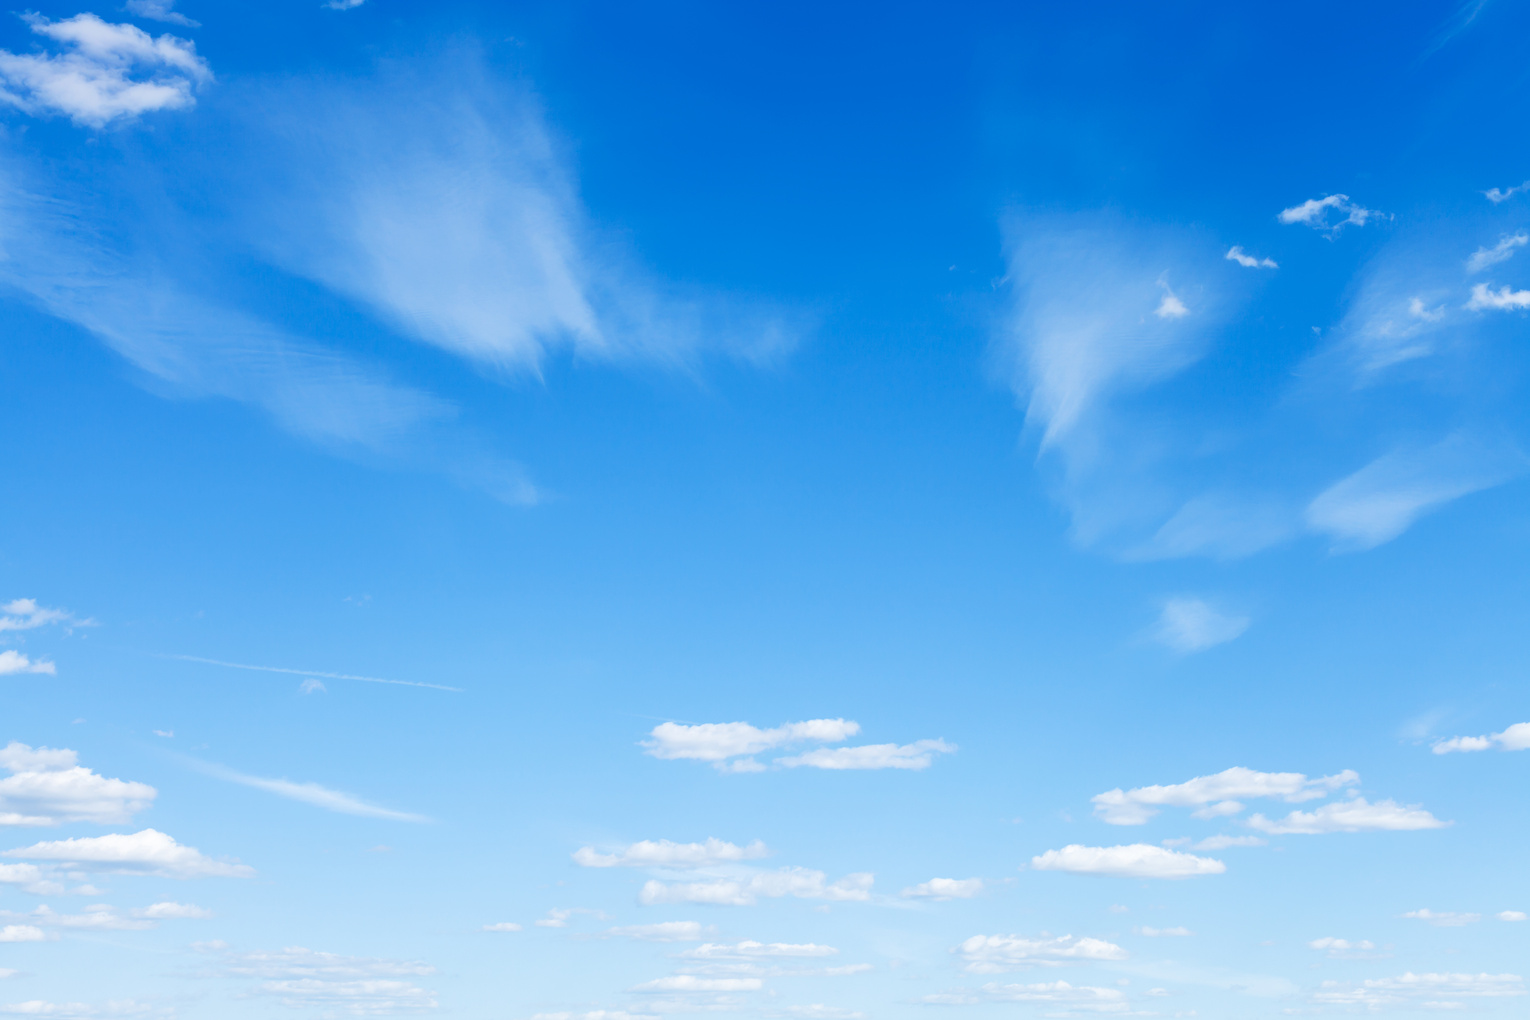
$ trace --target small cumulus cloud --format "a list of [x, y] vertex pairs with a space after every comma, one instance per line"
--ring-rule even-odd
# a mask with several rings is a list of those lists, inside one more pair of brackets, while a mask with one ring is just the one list
[[764, 843], [757, 840], [744, 847], [714, 838], [709, 838], [703, 843], [677, 843], [669, 840], [639, 841], [613, 853], [600, 853], [592, 847], [582, 847], [573, 854], [573, 860], [581, 866], [602, 868], [615, 867], [700, 868], [766, 857], [770, 852]]
[[1491, 202], [1496, 205], [1516, 195], [1530, 190], [1530, 180], [1521, 184], [1505, 189], [1495, 187], [1483, 192], [1484, 196]]
[[1150, 937], [1186, 937], [1193, 936], [1194, 932], [1184, 926], [1178, 926], [1167, 928], [1157, 928], [1145, 926], [1133, 929], [1135, 934]]
[[665, 942], [681, 942], [702, 941], [707, 930], [700, 922], [690, 921], [673, 921], [642, 925], [617, 926], [606, 930], [606, 934], [610, 936], [631, 938], [642, 941]]
[[96, 837], [81, 837], [45, 842], [5, 851], [3, 856], [15, 859], [48, 861], [71, 865], [78, 869], [123, 874], [149, 874], [175, 878], [219, 877], [247, 877], [254, 874], [254, 869], [234, 861], [218, 860], [208, 857], [195, 848], [182, 845], [166, 834], [153, 829], [145, 829], [133, 834], [112, 834]]
[[976, 974], [1002, 973], [1032, 966], [1058, 966], [1069, 963], [1125, 960], [1130, 954], [1120, 946], [1099, 938], [1043, 935], [1035, 938], [994, 934], [969, 937], [951, 951], [961, 957], [965, 972]]
[[1129, 790], [1115, 789], [1092, 797], [1095, 814], [1110, 825], [1142, 825], [1166, 806], [1193, 807], [1197, 818], [1215, 818], [1240, 813], [1243, 809], [1242, 799], [1277, 798], [1293, 803], [1322, 798], [1334, 791], [1360, 782], [1358, 774], [1351, 770], [1309, 780], [1306, 774], [1261, 772], [1243, 767], [1233, 767], [1216, 774], [1197, 777], [1179, 784], [1146, 786]]
[[131, 14], [141, 18], [179, 25], [190, 28], [201, 27], [199, 23], [174, 10], [175, 0], [127, 0], [125, 10]]
[[1491, 310], [1511, 311], [1530, 309], [1530, 290], [1513, 290], [1506, 284], [1497, 291], [1491, 290], [1490, 284], [1477, 284], [1473, 286], [1470, 299], [1464, 307], [1472, 311]]
[[672, 903], [689, 903], [722, 906], [750, 906], [760, 898], [791, 897], [832, 901], [869, 901], [874, 878], [870, 873], [852, 873], [830, 884], [824, 872], [798, 867], [789, 867], [773, 871], [756, 873], [746, 878], [722, 878], [694, 882], [668, 883], [652, 880], [645, 883], [639, 893], [639, 902], [648, 905]]
[[1267, 257], [1259, 258], [1245, 253], [1241, 246], [1235, 246], [1230, 247], [1225, 256], [1226, 260], [1233, 261], [1246, 268], [1264, 268], [1275, 269], [1279, 266], [1274, 260]]
[[30, 746], [14, 741], [0, 749], [0, 765], [12, 774], [0, 781], [0, 825], [51, 826], [80, 821], [106, 825], [129, 822], [133, 814], [150, 807], [158, 792], [146, 784], [104, 777], [78, 764], [77, 754], [72, 750]]
[[1433, 753], [1438, 754], [1485, 751], [1495, 747], [1504, 751], [1516, 751], [1530, 749], [1530, 722], [1513, 724], [1500, 733], [1481, 736], [1459, 736], [1436, 742], [1432, 748]]
[[926, 898], [939, 901], [957, 898], [972, 898], [982, 892], [984, 887], [983, 880], [979, 878], [961, 880], [946, 878], [934, 878], [926, 882], [904, 889], [900, 895], [910, 898]]
[[1098, 847], [1073, 844], [1032, 857], [1031, 864], [1033, 869], [1122, 877], [1176, 879], [1225, 873], [1226, 867], [1222, 861], [1146, 844], [1138, 844]]
[[1280, 222], [1287, 225], [1298, 224], [1307, 226], [1335, 237], [1347, 225], [1362, 226], [1374, 219], [1386, 218], [1384, 214], [1360, 206], [1352, 202], [1348, 196], [1343, 194], [1332, 194], [1319, 199], [1310, 199], [1298, 205], [1282, 210], [1277, 217]]
[[1311, 812], [1293, 811], [1283, 819], [1272, 820], [1259, 813], [1247, 820], [1250, 827], [1271, 834], [1322, 834], [1343, 832], [1348, 833], [1382, 831], [1414, 831], [1445, 828], [1454, 823], [1440, 820], [1418, 805], [1405, 806], [1388, 799], [1372, 803], [1359, 796], [1325, 805]]
[[1475, 923], [1481, 920], [1481, 914], [1465, 912], [1435, 911], [1426, 908], [1406, 912], [1402, 916], [1408, 919], [1422, 920], [1433, 926], [1440, 927], [1460, 927]]
[[523, 930], [520, 924], [513, 922], [498, 922], [483, 925], [480, 930], [487, 932], [499, 932], [503, 933], [516, 932]]
[[28, 673], [35, 674], [56, 675], [56, 667], [53, 662], [45, 660], [34, 661], [28, 656], [13, 649], [8, 649], [0, 652], [0, 675], [6, 675]]

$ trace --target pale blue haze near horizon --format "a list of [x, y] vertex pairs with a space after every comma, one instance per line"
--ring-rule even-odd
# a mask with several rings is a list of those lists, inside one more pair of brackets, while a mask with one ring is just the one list
[[1509, 0], [1391, 4], [638, 5], [128, 0], [122, 5], [43, 4], [0, 20], [0, 427], [8, 438], [0, 513], [0, 1016], [234, 1018], [404, 1016], [502, 1020], [650, 1020], [694, 1014], [814, 1020], [1111, 1016], [1226, 1018], [1452, 1012], [1510, 1019], [1530, 1009], [1530, 683], [1530, 143], [1530, 12]]

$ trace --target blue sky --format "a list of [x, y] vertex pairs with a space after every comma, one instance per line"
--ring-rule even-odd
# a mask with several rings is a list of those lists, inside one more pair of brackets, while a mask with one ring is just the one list
[[0, 425], [8, 439], [0, 501], [0, 1016], [206, 1018], [432, 1016], [495, 1020], [645, 1020], [694, 1014], [814, 1020], [1127, 1016], [1235, 1018], [1362, 1013], [1522, 1016], [1530, 989], [1526, 811], [1530, 428], [1530, 151], [1525, 142], [1528, 15], [1511, 3], [858, 6], [127, 2], [119, 7], [43, 4], [0, 21]]

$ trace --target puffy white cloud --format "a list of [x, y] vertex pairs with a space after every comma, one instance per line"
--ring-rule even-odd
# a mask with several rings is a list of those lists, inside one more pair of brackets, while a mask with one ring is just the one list
[[65, 822], [90, 822], [98, 824], [116, 824], [130, 821], [133, 814], [150, 806], [158, 792], [146, 784], [102, 777], [91, 770], [78, 765], [76, 752], [66, 749], [35, 748], [13, 741], [0, 751], [0, 766], [13, 773], [0, 781], [0, 825], [37, 826], [55, 826]]
[[208, 774], [227, 781], [257, 789], [285, 798], [338, 813], [358, 816], [425, 824], [429, 819], [421, 815], [398, 811], [367, 803], [349, 794], [327, 788], [315, 782], [298, 783], [285, 779], [275, 779], [252, 776], [209, 763], [198, 763], [198, 767]]
[[699, 868], [766, 857], [770, 852], [764, 843], [757, 840], [745, 847], [713, 838], [708, 838], [704, 843], [677, 843], [667, 840], [636, 842], [616, 853], [602, 854], [590, 847], [582, 847], [573, 854], [574, 861], [584, 867], [618, 867]]
[[901, 892], [902, 896], [912, 898], [928, 898], [936, 900], [947, 900], [957, 898], [972, 898], [983, 891], [984, 886], [981, 877], [962, 880], [946, 878], [933, 878], [933, 879], [905, 889]]
[[1501, 484], [1525, 471], [1525, 457], [1510, 446], [1458, 433], [1428, 447], [1399, 449], [1380, 457], [1326, 489], [1311, 501], [1304, 514], [1309, 528], [1333, 536], [1336, 550], [1363, 550], [1378, 546], [1399, 536], [1421, 516], [1457, 498]]
[[76, 620], [72, 614], [65, 610], [40, 606], [34, 598], [14, 599], [0, 607], [0, 632], [27, 630], [58, 623], [71, 623], [83, 626], [94, 624], [89, 620]]
[[1133, 929], [1135, 934], [1150, 937], [1188, 937], [1194, 934], [1190, 929], [1180, 926], [1160, 929], [1148, 926], [1142, 926]]
[[1101, 939], [1068, 935], [1028, 938], [1012, 935], [979, 935], [968, 938], [951, 951], [961, 955], [964, 971], [976, 974], [1002, 973], [1030, 966], [1056, 966], [1075, 962], [1124, 960], [1130, 955], [1122, 947]]
[[153, 919], [207, 919], [214, 916], [212, 912], [201, 907], [191, 904], [183, 904], [171, 901], [153, 903], [149, 907], [135, 909], [131, 912], [134, 917]]
[[669, 722], [661, 724], [651, 731], [649, 740], [643, 743], [647, 754], [663, 759], [689, 759], [717, 762], [791, 744], [808, 742], [837, 743], [860, 732], [859, 723], [843, 719], [816, 719], [782, 725], [771, 729], [761, 729], [743, 722], [688, 725]]
[[1455, 737], [1435, 743], [1432, 748], [1434, 754], [1483, 751], [1496, 746], [1501, 750], [1514, 751], [1530, 749], [1530, 722], [1512, 724], [1502, 732], [1485, 736], [1471, 737]]
[[1128, 877], [1175, 879], [1222, 873], [1227, 869], [1222, 861], [1140, 843], [1107, 847], [1095, 847], [1073, 844], [1060, 849], [1047, 851], [1032, 858], [1031, 865], [1034, 869]]
[[24, 654], [12, 649], [0, 651], [0, 675], [7, 675], [25, 673], [56, 675], [56, 667], [53, 662], [45, 660], [34, 661]]
[[1493, 188], [1482, 193], [1495, 205], [1504, 201], [1516, 194], [1530, 190], [1530, 181], [1526, 181], [1520, 185], [1511, 187], [1507, 189]]
[[0, 943], [43, 941], [47, 937], [45, 932], [39, 927], [32, 925], [7, 924], [0, 928]]
[[1481, 247], [1467, 259], [1466, 266], [1468, 272], [1475, 273], [1511, 258], [1519, 248], [1530, 242], [1530, 235], [1519, 233], [1502, 237], [1498, 243], [1491, 248]]
[[1221, 612], [1205, 601], [1197, 598], [1181, 597], [1165, 600], [1154, 633], [1155, 639], [1173, 650], [1185, 653], [1197, 652], [1233, 640], [1244, 632], [1251, 622], [1250, 618]]
[[866, 770], [887, 768], [921, 770], [931, 765], [933, 754], [954, 752], [958, 748], [940, 739], [917, 741], [907, 745], [884, 744], [814, 750], [795, 756], [776, 759], [776, 763], [786, 767], [808, 767], [831, 770]]
[[1189, 315], [1190, 310], [1168, 285], [1165, 277], [1160, 277], [1159, 285], [1163, 291], [1163, 295], [1158, 305], [1154, 311], [1154, 315], [1161, 319], [1179, 319]]
[[146, 930], [156, 926], [154, 920], [140, 917], [127, 917], [119, 914], [113, 906], [105, 904], [88, 905], [81, 914], [61, 914], [44, 905], [23, 914], [6, 911], [0, 912], [0, 917], [8, 921], [19, 921], [45, 928], [56, 928], [94, 930]]
[[651, 924], [614, 927], [607, 930], [607, 935], [627, 937], [645, 941], [672, 942], [702, 941], [706, 930], [701, 923], [693, 921], [673, 921]]
[[1447, 912], [1438, 912], [1425, 908], [1411, 911], [1401, 915], [1406, 918], [1422, 920], [1434, 926], [1441, 927], [1460, 927], [1480, 921], [1482, 915], [1475, 913]]
[[523, 930], [520, 924], [513, 922], [499, 922], [482, 925], [481, 930], [487, 932], [498, 932], [502, 933], [517, 932]]
[[1472, 287], [1471, 298], [1465, 306], [1468, 310], [1478, 311], [1483, 310], [1503, 310], [1530, 309], [1530, 290], [1513, 290], [1506, 284], [1497, 291], [1492, 291], [1489, 284], [1477, 284]]
[[675, 975], [645, 982], [633, 987], [632, 991], [649, 992], [677, 991], [682, 992], [715, 992], [754, 991], [763, 988], [763, 981], [758, 978], [713, 978], [690, 975]]
[[836, 947], [811, 943], [798, 944], [782, 943], [764, 943], [748, 940], [730, 944], [706, 943], [680, 953], [683, 958], [710, 960], [752, 960], [766, 958], [819, 958], [836, 955], [839, 951]]
[[55, 23], [35, 14], [23, 15], [33, 31], [66, 47], [62, 54], [16, 54], [0, 50], [0, 100], [32, 114], [63, 113], [79, 124], [100, 128], [118, 118], [130, 118], [155, 110], [184, 108], [194, 104], [193, 90], [213, 77], [206, 61], [196, 55], [194, 43], [167, 34], [154, 38], [133, 25], [107, 23], [94, 14], [84, 13]]
[[1360, 796], [1324, 805], [1311, 812], [1296, 810], [1279, 820], [1271, 820], [1259, 813], [1248, 820], [1249, 827], [1271, 834], [1319, 834], [1339, 832], [1406, 831], [1443, 828], [1453, 823], [1440, 820], [1419, 806], [1402, 806], [1391, 800], [1370, 803]]
[[28, 892], [40, 895], [56, 895], [65, 892], [64, 886], [54, 880], [35, 864], [0, 864], [0, 884], [16, 885]]
[[1504, 910], [1495, 915], [1497, 919], [1507, 922], [1521, 922], [1530, 919], [1530, 915], [1522, 911], [1512, 910]]
[[175, 0], [127, 0], [125, 10], [137, 17], [195, 28], [200, 27], [199, 23], [174, 10]]
[[1274, 260], [1267, 257], [1261, 259], [1245, 253], [1241, 246], [1235, 246], [1229, 249], [1225, 256], [1226, 260], [1233, 261], [1246, 268], [1267, 268], [1274, 269], [1279, 267]]
[[56, 861], [84, 869], [126, 874], [151, 874], [175, 878], [214, 877], [247, 877], [254, 874], [254, 869], [236, 862], [213, 860], [194, 848], [181, 845], [168, 835], [153, 829], [145, 829], [136, 833], [74, 838], [36, 843], [31, 846], [4, 851], [3, 856], [22, 859]]
[[[1302, 224], [1334, 236], [1346, 225], [1362, 226], [1373, 218], [1385, 218], [1384, 214], [1355, 205], [1345, 194], [1332, 194], [1320, 199], [1310, 199], [1298, 205], [1282, 210], [1277, 217], [1282, 224]], [[1333, 219], [1334, 214], [1341, 215], [1342, 219]]]
[[726, 906], [745, 906], [754, 904], [758, 898], [792, 897], [836, 901], [868, 901], [874, 879], [870, 873], [853, 873], [829, 884], [824, 872], [803, 868], [789, 867], [773, 871], [756, 873], [746, 878], [723, 878], [687, 883], [666, 883], [651, 879], [640, 889], [639, 902], [648, 905], [670, 903], [693, 903]]
[[1359, 775], [1350, 769], [1312, 780], [1302, 773], [1278, 773], [1262, 772], [1242, 767], [1233, 767], [1216, 774], [1198, 777], [1179, 784], [1150, 786], [1125, 790], [1118, 788], [1092, 797], [1096, 815], [1107, 823], [1119, 825], [1143, 824], [1156, 815], [1162, 806], [1195, 807], [1194, 817], [1211, 818], [1234, 814], [1242, 810], [1241, 799], [1278, 798], [1294, 804], [1323, 797], [1333, 791], [1359, 782]]
[[1412, 1004], [1421, 999], [1435, 1008], [1459, 1008], [1459, 1004], [1441, 1001], [1443, 997], [1480, 998], [1514, 997], [1526, 994], [1522, 976], [1512, 974], [1422, 973], [1407, 972], [1399, 976], [1355, 982], [1325, 981], [1311, 998], [1318, 1004], [1358, 1007], [1374, 1010], [1384, 1006]]

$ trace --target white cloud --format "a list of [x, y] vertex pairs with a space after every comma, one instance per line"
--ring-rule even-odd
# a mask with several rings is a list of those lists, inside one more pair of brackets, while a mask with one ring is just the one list
[[63, 54], [14, 54], [0, 49], [0, 99], [30, 114], [63, 113], [79, 124], [100, 128], [116, 119], [133, 117], [156, 110], [185, 108], [194, 104], [193, 90], [213, 78], [206, 61], [196, 55], [194, 43], [167, 34], [154, 38], [133, 25], [108, 23], [93, 14], [83, 13], [56, 23], [33, 13], [23, 16], [34, 32], [65, 46]]
[[134, 909], [131, 914], [136, 917], [152, 919], [207, 919], [215, 916], [210, 911], [195, 905], [166, 901], [152, 904], [145, 908]]
[[1368, 958], [1376, 947], [1373, 942], [1366, 940], [1350, 940], [1334, 937], [1323, 937], [1309, 941], [1308, 946], [1313, 949], [1323, 951], [1331, 958], [1344, 959]]
[[699, 868], [769, 856], [769, 850], [763, 842], [757, 840], [745, 847], [713, 838], [701, 843], [677, 843], [667, 840], [636, 842], [616, 853], [602, 854], [590, 847], [582, 847], [573, 854], [574, 861], [584, 867], [616, 867]]
[[1203, 600], [1197, 598], [1179, 597], [1164, 601], [1154, 636], [1158, 641], [1172, 649], [1184, 653], [1198, 652], [1232, 640], [1241, 635], [1251, 623], [1248, 617], [1222, 613]]
[[632, 991], [649, 992], [678, 991], [683, 992], [713, 992], [754, 991], [763, 988], [763, 981], [758, 978], [710, 978], [691, 975], [675, 975], [642, 983], [633, 987]]
[[776, 759], [776, 763], [786, 767], [809, 767], [830, 770], [866, 770], [886, 768], [920, 770], [928, 767], [936, 753], [951, 753], [957, 750], [956, 746], [939, 739], [917, 741], [907, 745], [884, 744], [814, 750], [795, 756]]
[[1194, 932], [1184, 926], [1177, 926], [1163, 929], [1146, 926], [1142, 926], [1134, 929], [1135, 934], [1150, 937], [1186, 937], [1193, 936]]
[[932, 994], [918, 1000], [927, 1004], [976, 1004], [986, 1002], [1022, 1002], [1048, 1004], [1059, 1010], [1045, 1014], [1052, 1017], [1073, 1015], [1079, 1012], [1103, 1014], [1130, 1014], [1130, 1005], [1123, 990], [1090, 986], [1074, 986], [1064, 980], [1050, 983], [1016, 984], [986, 983], [977, 993], [966, 991]]
[[1530, 181], [1526, 181], [1520, 185], [1511, 187], [1507, 189], [1502, 189], [1495, 187], [1482, 193], [1495, 205], [1504, 201], [1516, 194], [1530, 190]]
[[31, 925], [21, 925], [11, 924], [0, 927], [0, 943], [29, 942], [46, 940], [47, 935], [41, 928]]
[[88, 620], [76, 620], [70, 612], [61, 609], [41, 607], [34, 598], [14, 599], [0, 607], [0, 632], [27, 630], [58, 623], [70, 623], [82, 626], [92, 625], [94, 621]]
[[1160, 276], [1159, 285], [1163, 291], [1163, 295], [1154, 313], [1159, 319], [1179, 319], [1190, 315], [1190, 310], [1169, 286], [1164, 278]]
[[1480, 921], [1482, 915], [1475, 913], [1448, 912], [1438, 912], [1424, 908], [1419, 910], [1409, 911], [1402, 915], [1404, 918], [1422, 920], [1434, 926], [1441, 927], [1460, 927]]
[[963, 970], [976, 974], [1002, 973], [1030, 966], [1057, 966], [1072, 962], [1124, 960], [1130, 955], [1122, 947], [1101, 939], [1068, 935], [1027, 938], [1016, 935], [979, 935], [968, 938], [952, 950], [964, 960]]
[[840, 950], [831, 946], [815, 944], [765, 943], [749, 940], [731, 944], [707, 943], [681, 953], [682, 957], [690, 959], [723, 960], [750, 960], [766, 958], [819, 958], [836, 955]]
[[830, 884], [822, 871], [791, 867], [769, 872], [760, 872], [743, 879], [722, 878], [688, 883], [665, 883], [650, 879], [640, 890], [639, 901], [646, 905], [669, 903], [693, 903], [726, 906], [745, 906], [754, 904], [760, 897], [770, 898], [791, 897], [837, 901], [864, 901], [869, 899], [874, 877], [868, 873], [853, 873]]
[[5, 675], [25, 673], [56, 675], [56, 667], [53, 662], [44, 660], [34, 662], [28, 656], [13, 649], [8, 649], [0, 652], [0, 675]]
[[32, 864], [0, 864], [0, 884], [16, 885], [28, 892], [40, 895], [56, 895], [65, 892], [64, 886], [53, 880], [37, 866]]
[[338, 813], [397, 821], [425, 823], [431, 820], [418, 814], [402, 812], [366, 803], [351, 795], [324, 787], [314, 782], [300, 783], [284, 779], [275, 779], [251, 776], [211, 763], [198, 762], [196, 767], [208, 774], [227, 781], [246, 786]]
[[607, 934], [632, 938], [645, 941], [674, 942], [701, 941], [704, 937], [705, 928], [701, 923], [692, 921], [674, 921], [651, 924], [615, 927], [608, 929]]
[[0, 825], [54, 826], [67, 822], [88, 822], [105, 825], [129, 822], [133, 814], [150, 807], [158, 792], [146, 784], [102, 777], [91, 770], [78, 765], [76, 752], [66, 749], [35, 748], [14, 741], [0, 750], [0, 766], [13, 773], [0, 781]]
[[151, 874], [174, 878], [214, 877], [247, 877], [254, 874], [254, 869], [236, 862], [218, 861], [201, 854], [197, 849], [179, 844], [171, 837], [152, 828], [131, 834], [113, 834], [97, 837], [82, 837], [38, 843], [31, 846], [4, 851], [6, 857], [67, 863], [83, 869], [126, 874]]
[[660, 724], [651, 731], [650, 740], [642, 742], [647, 754], [662, 759], [692, 759], [716, 763], [774, 748], [803, 742], [838, 743], [860, 732], [859, 723], [843, 719], [816, 719], [782, 725], [771, 729], [760, 729], [744, 722], [688, 725], [670, 722]]
[[29, 1000], [24, 1002], [5, 1004], [0, 1004], [0, 1015], [7, 1015], [51, 1018], [51, 1020], [88, 1020], [101, 1017], [139, 1017], [151, 1015], [156, 1011], [149, 1004], [132, 1000], [115, 1000], [100, 1008], [79, 1002], [56, 1003], [44, 1000]]
[[1119, 825], [1143, 824], [1156, 815], [1162, 806], [1196, 807], [1195, 817], [1210, 818], [1234, 814], [1244, 809], [1239, 799], [1278, 798], [1293, 804], [1327, 796], [1330, 792], [1359, 782], [1359, 775], [1350, 769], [1314, 780], [1301, 773], [1277, 773], [1261, 772], [1243, 767], [1233, 767], [1216, 774], [1198, 777], [1179, 784], [1150, 786], [1128, 790], [1115, 789], [1092, 797], [1096, 815], [1107, 823]]
[[[1310, 199], [1296, 206], [1282, 210], [1277, 217], [1282, 224], [1302, 224], [1334, 236], [1346, 225], [1362, 226], [1374, 218], [1384, 218], [1383, 214], [1366, 209], [1351, 202], [1348, 196], [1343, 194], [1332, 194], [1320, 199]], [[1330, 213], [1342, 215], [1343, 219], [1336, 220], [1331, 219]]]
[[1530, 919], [1530, 915], [1522, 911], [1510, 910], [1504, 910], [1494, 916], [1501, 921], [1510, 922], [1521, 922]]
[[634, 1013], [621, 1010], [593, 1010], [580, 1013], [570, 1012], [534, 1013], [530, 1020], [660, 1020], [656, 1014]]
[[1076, 873], [1145, 878], [1178, 879], [1226, 872], [1225, 864], [1221, 861], [1141, 843], [1106, 847], [1095, 847], [1073, 844], [1058, 850], [1050, 850], [1032, 858], [1031, 867], [1037, 870], [1058, 870]]
[[1472, 289], [1471, 298], [1465, 306], [1468, 310], [1501, 310], [1530, 309], [1530, 290], [1511, 290], [1508, 285], [1503, 285], [1498, 292], [1491, 291], [1489, 284], [1475, 284]]
[[128, 12], [141, 18], [175, 24], [191, 28], [201, 27], [199, 23], [174, 10], [175, 0], [127, 0], [125, 8]]
[[1271, 820], [1258, 813], [1248, 820], [1249, 827], [1271, 834], [1322, 834], [1338, 832], [1411, 831], [1448, 827], [1452, 823], [1440, 820], [1419, 806], [1402, 806], [1391, 800], [1370, 803], [1361, 797], [1326, 804], [1312, 812], [1293, 811], [1283, 819]]
[[1512, 974], [1422, 973], [1408, 972], [1396, 977], [1366, 980], [1359, 982], [1325, 981], [1313, 995], [1313, 1000], [1319, 1004], [1359, 1007], [1375, 1010], [1384, 1006], [1409, 1004], [1421, 999], [1434, 1001], [1424, 1003], [1438, 1008], [1460, 1008], [1459, 1004], [1439, 1001], [1443, 997], [1486, 998], [1514, 997], [1526, 994], [1522, 976]]
[[522, 931], [523, 929], [520, 924], [513, 922], [499, 922], [482, 925], [481, 930], [487, 932], [496, 932], [505, 933]]
[[[463, 688], [427, 682], [380, 678], [370, 676], [257, 665], [243, 664], [194, 656], [177, 654], [162, 656], [169, 659], [244, 670], [303, 676], [310, 678], [318, 677], [366, 682], [389, 685], [409, 686], [461, 693]], [[320, 682], [315, 689], [306, 681], [299, 687], [300, 693], [311, 693], [316, 690], [324, 690], [324, 685]]]
[[1471, 752], [1487, 750], [1496, 745], [1500, 750], [1513, 751], [1530, 749], [1530, 722], [1512, 724], [1502, 732], [1485, 736], [1471, 737], [1456, 737], [1438, 742], [1432, 746], [1433, 753], [1440, 754], [1455, 752]]
[[1246, 268], [1267, 268], [1274, 269], [1279, 267], [1274, 260], [1267, 257], [1262, 259], [1246, 254], [1240, 246], [1232, 246], [1225, 255], [1226, 260], [1234, 261]]
[[1499, 443], [1492, 443], [1459, 433], [1426, 448], [1399, 449], [1382, 456], [1320, 493], [1308, 506], [1305, 517], [1310, 528], [1333, 536], [1336, 550], [1367, 550], [1398, 537], [1422, 515], [1458, 498], [1500, 484], [1525, 471], [1525, 459], [1515, 448]]
[[1484, 247], [1478, 249], [1467, 259], [1466, 268], [1469, 273], [1475, 273], [1512, 258], [1518, 248], [1530, 243], [1530, 235], [1519, 233], [1512, 235], [1506, 235], [1491, 249]]
[[289, 1008], [324, 1009], [330, 1013], [366, 1016], [404, 1013], [436, 1008], [435, 994], [415, 985], [411, 979], [436, 974], [436, 968], [422, 962], [346, 956], [293, 947], [276, 951], [228, 952], [220, 942], [199, 947], [218, 954], [221, 971], [225, 976], [264, 979], [252, 989], [253, 994], [273, 997]]
[[780, 1013], [769, 1013], [765, 1015], [781, 1015], [812, 1020], [864, 1020], [866, 1014], [859, 1011], [820, 1004], [790, 1005], [781, 1008]]
[[982, 892], [984, 887], [982, 878], [974, 878], [962, 880], [946, 878], [934, 878], [928, 881], [903, 890], [901, 896], [913, 898], [928, 898], [938, 900], [947, 900], [955, 898], [972, 898]]
[[19, 921], [45, 928], [59, 928], [81, 930], [114, 931], [145, 930], [156, 927], [154, 920], [140, 917], [127, 917], [119, 914], [113, 906], [105, 904], [88, 905], [81, 914], [61, 914], [44, 905], [26, 913], [0, 912], [0, 917], [8, 921]]
[[349, 10], [360, 6], [365, 3], [365, 0], [328, 0], [323, 6], [329, 9], [336, 10]]

